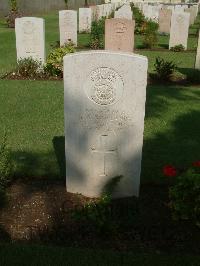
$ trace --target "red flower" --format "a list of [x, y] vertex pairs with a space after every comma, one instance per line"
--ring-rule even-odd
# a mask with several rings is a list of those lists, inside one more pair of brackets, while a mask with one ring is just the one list
[[193, 162], [192, 165], [195, 167], [200, 167], [200, 161], [195, 161], [197, 162]]
[[177, 175], [177, 171], [175, 167], [171, 165], [167, 165], [163, 167], [163, 171], [164, 175], [169, 177], [173, 177]]

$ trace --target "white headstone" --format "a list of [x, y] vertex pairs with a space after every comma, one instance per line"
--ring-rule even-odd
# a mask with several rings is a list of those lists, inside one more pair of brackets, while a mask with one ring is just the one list
[[99, 20], [104, 16], [104, 12], [103, 5], [97, 5], [97, 20]]
[[114, 17], [117, 18], [123, 18], [127, 19], [132, 20], [133, 14], [130, 6], [126, 5], [124, 5], [124, 6], [119, 9], [120, 10], [115, 11], [115, 13]]
[[43, 63], [44, 65], [45, 59], [45, 34], [44, 21], [42, 18], [28, 17], [24, 17], [22, 18], [17, 18], [15, 21], [16, 46], [17, 54], [17, 60], [28, 58], [30, 57]]
[[69, 10], [61, 10], [63, 11], [59, 11], [59, 19], [60, 37], [60, 45], [62, 46], [70, 42], [73, 42], [77, 47], [77, 11]]
[[91, 8], [79, 8], [79, 32], [89, 32], [87, 33], [91, 32], [92, 15], [92, 11]]
[[119, 176], [123, 176], [119, 180], [115, 187], [113, 197], [139, 196], [139, 191], [143, 138], [147, 76], [147, 58], [134, 54], [104, 51], [89, 52], [77, 53], [73, 55], [64, 56], [64, 79], [65, 93], [64, 97], [65, 105], [65, 138], [66, 160], [66, 183], [68, 192], [79, 193], [91, 197], [99, 197], [108, 185], [116, 182]]
[[187, 44], [189, 28], [190, 16], [190, 14], [185, 12], [174, 12], [172, 13], [171, 22], [170, 35], [169, 48], [182, 44], [185, 48], [186, 50], [187, 48]]
[[200, 70], [200, 30], [199, 32], [199, 36], [198, 41], [197, 52], [196, 57], [195, 68]]

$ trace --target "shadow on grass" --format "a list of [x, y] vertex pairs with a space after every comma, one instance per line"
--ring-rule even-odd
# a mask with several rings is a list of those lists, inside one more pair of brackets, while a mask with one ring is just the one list
[[63, 136], [57, 136], [53, 138], [53, 145], [55, 153], [59, 167], [60, 171], [60, 176], [61, 174], [62, 179], [66, 177], [66, 167], [65, 150], [65, 137]]
[[200, 70], [192, 68], [178, 68], [178, 71], [183, 74], [187, 76], [187, 79], [190, 83], [195, 84], [196, 84], [200, 85]]
[[[200, 92], [198, 89], [188, 94], [186, 90], [184, 94], [180, 89], [171, 86], [171, 90], [167, 89], [163, 86], [163, 88], [159, 86], [154, 88], [149, 88], [147, 92], [146, 117], [146, 123], [143, 149], [142, 168], [142, 181], [145, 182], [159, 182], [163, 180], [162, 167], [167, 164], [172, 164], [178, 166], [185, 166], [189, 165], [194, 161], [199, 159], [200, 143], [199, 121], [200, 113], [199, 109], [189, 111], [188, 109], [179, 115], [175, 119], [171, 119], [174, 115], [176, 111], [175, 109], [170, 112], [171, 105], [174, 100], [177, 100], [177, 108], [185, 108], [185, 105], [193, 104], [197, 105], [200, 100]], [[151, 126], [152, 117], [156, 117], [160, 120], [160, 125], [156, 123], [157, 129], [155, 128], [153, 135], [148, 134], [152, 132], [151, 127], [155, 127], [153, 123]], [[151, 96], [153, 92], [154, 97]], [[166, 113], [168, 114], [166, 118]]]
[[159, 44], [159, 47], [161, 47], [165, 49], [169, 49], [169, 44]]

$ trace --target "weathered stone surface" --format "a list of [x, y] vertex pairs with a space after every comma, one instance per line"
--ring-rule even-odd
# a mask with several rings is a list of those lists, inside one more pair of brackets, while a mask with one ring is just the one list
[[143, 137], [147, 75], [147, 58], [139, 55], [106, 51], [96, 51], [72, 54], [64, 57], [65, 115], [66, 183], [68, 192], [79, 193], [91, 197], [98, 197], [112, 184], [118, 181], [115, 185], [113, 197], [139, 196], [139, 190]]
[[92, 11], [91, 8], [79, 8], [79, 32], [89, 32], [87, 33], [91, 32], [92, 15]]
[[169, 48], [182, 44], [185, 48], [186, 50], [187, 48], [187, 43], [189, 27], [190, 14], [189, 14], [185, 12], [173, 12], [172, 15], [171, 20], [170, 39], [169, 44]]
[[166, 34], [170, 33], [170, 29], [171, 21], [172, 11], [168, 9], [161, 9], [159, 12], [159, 32], [162, 33], [168, 33]]
[[134, 32], [135, 22], [134, 20], [122, 19], [107, 19], [105, 23], [105, 49], [108, 50], [119, 51], [132, 52], [134, 48]]
[[200, 70], [200, 30], [199, 33], [198, 44], [196, 57], [195, 68]]
[[77, 47], [77, 11], [69, 10], [61, 10], [63, 11], [59, 11], [59, 19], [60, 37], [60, 44], [61, 46], [70, 42], [73, 42]]
[[30, 57], [43, 63], [45, 62], [45, 36], [44, 21], [42, 18], [28, 17], [25, 17], [21, 18], [17, 18], [15, 21], [16, 46], [17, 54], [17, 60], [28, 58]]

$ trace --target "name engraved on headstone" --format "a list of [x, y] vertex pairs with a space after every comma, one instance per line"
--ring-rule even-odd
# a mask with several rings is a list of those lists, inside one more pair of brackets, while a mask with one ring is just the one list
[[29, 21], [27, 21], [23, 23], [23, 30], [24, 34], [23, 39], [25, 49], [25, 53], [31, 55], [36, 53], [37, 45], [37, 34], [36, 29], [33, 22]]
[[[63, 23], [62, 25], [64, 30], [64, 35], [68, 36], [68, 40], [71, 41], [72, 41], [73, 37], [72, 39], [73, 34], [73, 30], [69, 30], [72, 29], [73, 29], [74, 25], [75, 27], [74, 23], [72, 15], [71, 17], [69, 13], [68, 14], [66, 13], [64, 14]], [[66, 28], [66, 24], [68, 25], [67, 30]]]
[[84, 112], [80, 116], [80, 122], [82, 127], [86, 129], [104, 130], [111, 131], [116, 130], [120, 130], [134, 126], [134, 121], [133, 117], [129, 115], [126, 111], [120, 110], [122, 111], [116, 110], [110, 110], [106, 108], [105, 109], [97, 110], [93, 108], [86, 108]]

